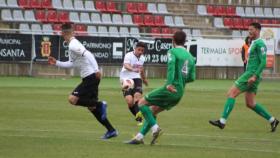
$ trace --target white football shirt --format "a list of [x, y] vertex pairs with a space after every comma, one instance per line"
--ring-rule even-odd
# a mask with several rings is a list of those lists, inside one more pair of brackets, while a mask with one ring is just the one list
[[[144, 64], [145, 60], [145, 58], [142, 54], [140, 57], [138, 57], [133, 53], [135, 52], [129, 52], [125, 55], [124, 59], [123, 64], [129, 64], [131, 65], [133, 69], [140, 68], [142, 68]], [[121, 72], [120, 73], [120, 80], [127, 79], [141, 78], [140, 75], [140, 73], [135, 72], [127, 70], [123, 65]]]
[[95, 58], [93, 54], [86, 49], [81, 43], [81, 42], [76, 39], [77, 38], [72, 37], [70, 40], [69, 45], [69, 61], [65, 62], [57, 61], [56, 65], [60, 67], [69, 68], [69, 67], [73, 67], [77, 68], [80, 72], [80, 76], [83, 78], [88, 76], [99, 71], [98, 65]]

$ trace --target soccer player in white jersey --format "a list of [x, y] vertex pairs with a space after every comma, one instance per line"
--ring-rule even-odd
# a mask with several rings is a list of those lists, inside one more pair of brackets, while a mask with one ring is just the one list
[[75, 88], [73, 92], [69, 95], [68, 100], [72, 105], [77, 105], [87, 107], [89, 111], [93, 114], [100, 123], [106, 127], [107, 131], [102, 138], [107, 139], [118, 136], [118, 133], [113, 127], [107, 118], [106, 111], [107, 105], [105, 101], [98, 101], [98, 88], [101, 78], [101, 74], [99, 70], [98, 65], [93, 54], [84, 47], [74, 36], [73, 28], [71, 24], [67, 23], [62, 25], [62, 35], [64, 39], [68, 44], [69, 54], [69, 61], [63, 62], [57, 60], [53, 57], [48, 57], [48, 61], [50, 65], [55, 65], [59, 67], [67, 68], [76, 67], [80, 71], [80, 75], [83, 81]]
[[[139, 112], [138, 103], [139, 99], [141, 99], [142, 95], [142, 81], [147, 87], [148, 83], [148, 82], [145, 76], [144, 70], [143, 67], [145, 60], [145, 56], [144, 58], [143, 54], [145, 50], [145, 44], [142, 42], [138, 42], [135, 47], [134, 51], [130, 52], [127, 53], [124, 58], [123, 65], [122, 69], [120, 73], [120, 78], [121, 82], [126, 79], [132, 79], [134, 82], [134, 88], [124, 89], [123, 90], [123, 95], [127, 103], [129, 109], [131, 113], [135, 116]], [[142, 122], [142, 121], [141, 117], [137, 117], [136, 122], [137, 120], [140, 126]]]

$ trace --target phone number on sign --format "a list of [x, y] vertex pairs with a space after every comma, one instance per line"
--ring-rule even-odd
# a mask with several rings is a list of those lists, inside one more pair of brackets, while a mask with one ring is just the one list
[[168, 58], [167, 54], [147, 54], [143, 55], [145, 56], [145, 62], [148, 63], [167, 63], [168, 59]]

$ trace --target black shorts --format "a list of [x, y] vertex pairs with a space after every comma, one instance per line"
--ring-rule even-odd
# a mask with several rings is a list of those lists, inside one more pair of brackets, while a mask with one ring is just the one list
[[100, 81], [100, 79], [97, 79], [95, 73], [94, 73], [82, 79], [82, 82], [73, 90], [72, 95], [76, 96], [80, 98], [82, 97], [94, 99], [98, 100], [98, 88]]
[[138, 78], [134, 78], [136, 79], [133, 79], [134, 83], [134, 87], [133, 89], [129, 89], [125, 91], [124, 89], [123, 91], [123, 95], [124, 97], [129, 95], [134, 96], [135, 93], [137, 92], [142, 94], [143, 93], [142, 86], [142, 79]]

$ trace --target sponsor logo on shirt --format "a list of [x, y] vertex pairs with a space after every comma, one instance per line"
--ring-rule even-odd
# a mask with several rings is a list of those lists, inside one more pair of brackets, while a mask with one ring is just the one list
[[261, 47], [261, 51], [263, 55], [266, 54], [266, 48], [265, 47]]

